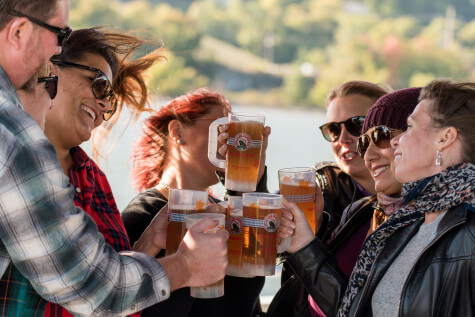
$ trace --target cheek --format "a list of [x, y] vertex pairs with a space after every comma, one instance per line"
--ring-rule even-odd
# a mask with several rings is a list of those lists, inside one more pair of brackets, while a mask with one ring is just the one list
[[335, 156], [337, 156], [339, 151], [340, 147], [338, 144], [338, 142], [331, 142], [330, 145]]

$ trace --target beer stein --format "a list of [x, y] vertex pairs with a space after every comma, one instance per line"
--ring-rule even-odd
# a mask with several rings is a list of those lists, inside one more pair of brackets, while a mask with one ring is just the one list
[[[226, 189], [243, 192], [251, 192], [256, 190], [264, 130], [265, 117], [263, 115], [244, 113], [235, 113], [229, 112], [227, 118], [221, 118], [214, 121], [209, 128], [209, 135], [208, 156], [210, 161], [216, 166], [226, 170], [225, 183]], [[225, 124], [229, 125], [228, 133], [230, 138], [227, 141], [228, 149], [225, 160], [217, 159], [217, 148], [218, 144], [217, 139], [218, 134], [217, 127]]]

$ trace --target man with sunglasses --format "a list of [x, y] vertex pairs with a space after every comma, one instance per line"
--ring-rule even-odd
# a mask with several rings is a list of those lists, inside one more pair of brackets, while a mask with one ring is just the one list
[[[76, 315], [89, 316], [93, 315], [108, 316], [126, 315], [168, 298], [171, 291], [186, 286], [202, 286], [211, 284], [224, 277], [227, 260], [226, 244], [227, 234], [224, 229], [215, 234], [203, 234], [204, 230], [216, 224], [210, 220], [202, 221], [190, 229], [177, 254], [158, 260], [146, 254], [135, 252], [117, 253], [105, 243], [92, 219], [73, 203], [73, 190], [58, 161], [54, 150], [33, 118], [26, 113], [15, 90], [36, 85], [38, 71], [52, 56], [61, 52], [61, 46], [69, 31], [67, 27], [69, 0], [1, 0], [0, 5], [0, 140], [0, 274], [3, 278], [0, 282], [0, 305], [4, 315], [26, 316], [43, 315], [45, 302], [39, 295], [49, 301], [59, 303]], [[114, 99], [107, 89], [102, 90], [92, 86], [94, 94], [105, 93], [111, 103]], [[149, 239], [144, 239], [149, 249], [154, 249], [153, 240], [154, 232], [149, 232]]]

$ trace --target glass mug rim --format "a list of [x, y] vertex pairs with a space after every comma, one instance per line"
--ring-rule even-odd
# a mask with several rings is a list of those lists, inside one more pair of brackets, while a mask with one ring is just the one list
[[283, 173], [297, 173], [312, 172], [316, 172], [316, 169], [313, 167], [290, 167], [288, 168], [282, 168], [278, 170], [278, 173], [282, 172]]

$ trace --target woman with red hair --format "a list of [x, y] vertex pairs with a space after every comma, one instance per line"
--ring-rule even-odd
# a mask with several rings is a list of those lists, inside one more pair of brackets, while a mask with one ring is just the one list
[[[231, 109], [229, 102], [221, 95], [206, 88], [201, 88], [192, 93], [185, 94], [173, 100], [147, 119], [144, 124], [143, 133], [137, 140], [134, 146], [132, 155], [133, 165], [132, 178], [136, 189], [143, 191], [134, 198], [122, 213], [122, 218], [132, 244], [137, 240], [153, 219], [167, 203], [170, 188], [186, 189], [206, 191], [211, 186], [217, 183], [216, 168], [209, 160], [207, 155], [209, 126], [211, 122], [226, 115]], [[264, 277], [242, 278], [225, 276], [225, 295], [219, 298], [206, 300], [191, 298], [188, 288], [180, 289], [172, 293], [168, 300], [146, 309], [142, 312], [142, 316], [168, 315], [181, 316], [251, 316], [255, 308], [259, 309], [258, 297], [264, 283]], [[257, 191], [266, 191], [265, 161], [265, 143], [259, 172], [259, 182]], [[271, 130], [267, 126], [264, 133], [264, 143]], [[227, 138], [224, 132], [219, 138]], [[217, 199], [211, 198], [211, 202], [216, 203]]]

